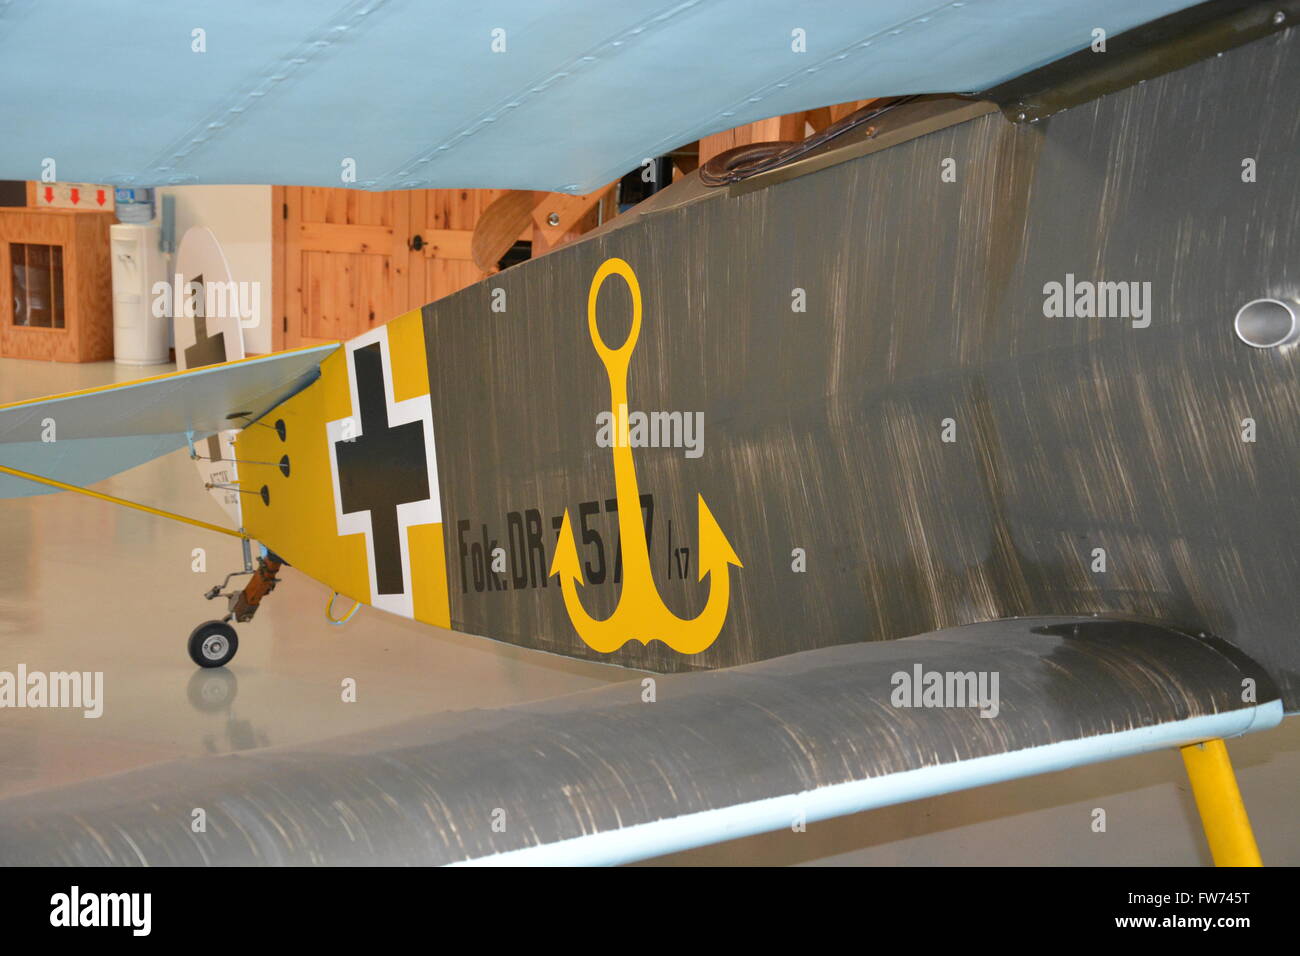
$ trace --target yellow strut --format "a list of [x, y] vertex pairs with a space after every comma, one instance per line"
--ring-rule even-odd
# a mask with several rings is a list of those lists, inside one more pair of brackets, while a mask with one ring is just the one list
[[242, 539], [249, 539], [247, 534], [181, 515], [112, 496], [56, 480], [0, 465], [0, 473], [6, 474], [66, 491], [70, 491], [143, 512], [185, 523], [200, 528]]
[[1219, 738], [1180, 748], [1214, 863], [1221, 867], [1258, 867], [1263, 865], [1247, 815], [1224, 741]]

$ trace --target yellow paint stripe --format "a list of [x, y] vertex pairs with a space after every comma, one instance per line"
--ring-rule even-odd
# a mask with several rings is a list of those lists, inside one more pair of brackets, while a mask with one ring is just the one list
[[349, 598], [369, 604], [371, 594], [366, 541], [364, 534], [339, 535], [337, 526], [327, 423], [352, 415], [346, 352], [342, 347], [325, 358], [315, 383], [277, 406], [274, 415], [286, 422], [286, 438], [282, 441], [275, 430], [268, 428], [248, 428], [238, 432], [235, 458], [274, 462], [286, 453], [292, 461], [291, 475], [283, 476], [278, 469], [266, 469], [271, 502], [265, 506], [259, 497], [245, 496], [243, 512], [244, 528], [249, 534], [285, 558], [298, 569]]
[[[289, 355], [321, 348], [321, 345], [313, 345], [266, 355], [249, 356], [245, 358], [225, 363], [193, 369], [176, 370], [147, 378], [98, 386], [76, 391], [51, 395], [0, 405], [0, 411], [30, 405], [104, 392], [168, 379], [256, 361], [264, 361], [271, 356]], [[331, 352], [322, 354], [323, 359], [335, 353]], [[337, 348], [339, 343], [325, 343], [332, 344]]]
[[393, 382], [393, 399], [397, 402], [429, 394], [428, 368], [421, 310], [414, 310], [399, 317], [388, 324], [388, 343]]
[[1222, 867], [1259, 867], [1263, 864], [1223, 739], [1215, 739], [1181, 748], [1182, 753], [1202, 823], [1215, 865]]
[[[268, 478], [270, 505], [253, 496], [246, 500], [243, 523], [248, 533], [288, 559], [300, 571], [320, 580], [333, 590], [366, 605], [373, 597], [365, 534], [339, 534], [333, 470], [327, 424], [360, 413], [352, 407], [347, 348], [341, 348], [321, 363], [321, 377], [309, 388], [280, 404], [275, 414], [286, 422], [286, 438], [282, 441], [274, 431], [264, 428], [244, 429], [237, 438], [238, 458], [272, 461], [287, 453], [294, 464], [290, 477], [272, 471]], [[408, 586], [414, 619], [444, 627], [450, 627], [449, 592], [443, 525], [436, 521], [409, 527], [405, 533], [411, 570]], [[402, 402], [429, 394], [429, 376], [422, 312], [416, 308], [385, 324], [393, 401]]]
[[442, 523], [411, 526], [408, 531], [408, 545], [411, 559], [413, 602], [413, 613], [416, 620], [450, 629], [449, 595], [444, 546], [444, 528]]
[[62, 490], [75, 492], [86, 496], [150, 514], [166, 518], [208, 530], [242, 539], [248, 537], [240, 532], [181, 515], [69, 484], [53, 479], [0, 465], [0, 472]]

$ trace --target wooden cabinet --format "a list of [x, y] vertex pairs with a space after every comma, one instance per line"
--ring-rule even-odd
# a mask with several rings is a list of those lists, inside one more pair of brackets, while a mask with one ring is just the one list
[[113, 328], [109, 230], [114, 216], [102, 212], [20, 209], [0, 209], [0, 357], [75, 362], [107, 360], [113, 358]]

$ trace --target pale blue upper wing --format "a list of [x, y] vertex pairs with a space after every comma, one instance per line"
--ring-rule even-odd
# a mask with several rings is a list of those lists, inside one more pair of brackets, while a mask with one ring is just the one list
[[1096, 28], [1110, 36], [1193, 4], [1186, 0], [825, 0], [792, 4], [783, 0], [504, 0], [490, 4], [359, 0], [350, 3], [144, 0], [58, 4], [16, 0], [0, 4], [0, 131], [0, 177], [148, 186], [191, 183], [269, 183], [369, 188], [477, 187], [588, 191], [663, 153], [706, 134], [770, 116], [866, 97], [981, 90], [1091, 45]]

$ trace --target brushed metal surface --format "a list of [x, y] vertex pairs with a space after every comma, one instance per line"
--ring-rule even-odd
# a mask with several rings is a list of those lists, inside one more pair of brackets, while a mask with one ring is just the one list
[[[423, 717], [392, 727], [312, 745], [175, 761], [91, 782], [0, 801], [0, 865], [251, 865], [432, 864], [458, 861], [829, 786], [1056, 743], [1247, 709], [1240, 694], [1243, 678], [1256, 680], [1259, 704], [1278, 699], [1276, 689], [1257, 665], [1222, 641], [1198, 638], [1144, 622], [1071, 618], [1039, 618], [981, 624], [899, 641], [830, 648], [724, 671], [659, 678], [653, 704], [636, 681], [531, 704]], [[900, 707], [891, 702], [897, 673], [916, 669], [999, 674], [997, 717], [986, 720], [975, 707]], [[195, 807], [206, 814], [205, 832], [192, 829]]]
[[[1225, 637], [1258, 659], [1278, 679], [1288, 711], [1300, 708], [1300, 557], [1295, 475], [1300, 464], [1300, 390], [1295, 349], [1254, 350], [1235, 338], [1232, 316], [1249, 299], [1300, 292], [1300, 118], [1293, 95], [1300, 77], [1300, 33], [1293, 29], [1028, 126], [990, 114], [830, 169], [739, 196], [675, 186], [649, 211], [424, 308], [442, 488], [453, 626], [528, 646], [664, 671], [731, 666], [827, 645], [891, 639], [1008, 616], [1105, 612], [1138, 615]], [[694, 546], [696, 494], [702, 494], [741, 559], [722, 636], [704, 652], [686, 658], [655, 642], [597, 656], [575, 634], [554, 579], [537, 574], [517, 589], [508, 573], [480, 592], [462, 569], [458, 522], [468, 522], [467, 542], [509, 547], [507, 513], [536, 509], [549, 568], [558, 514], [615, 496], [610, 450], [596, 446], [596, 415], [608, 405], [608, 383], [586, 332], [586, 296], [593, 273], [608, 256], [623, 257], [638, 273], [646, 310], [628, 381], [632, 409], [704, 412], [704, 454], [688, 459], [681, 449], [636, 449], [641, 490], [655, 497], [652, 555], [658, 588], [678, 615], [700, 609], [709, 583], [669, 574], [668, 521], [675, 545]], [[1150, 283], [1149, 326], [1122, 318], [1047, 318], [1043, 286], [1068, 279]], [[614, 342], [627, 327], [628, 295], [612, 281], [600, 294], [601, 330]], [[613, 609], [619, 587], [609, 578], [581, 589], [592, 615]], [[592, 519], [608, 550], [617, 527], [613, 515]], [[807, 312], [791, 311], [793, 289], [806, 291]], [[805, 549], [807, 572], [792, 571], [793, 549]], [[942, 442], [942, 420], [954, 420], [956, 442]], [[1256, 181], [1242, 181], [1245, 158], [1257, 161]], [[1242, 441], [1245, 418], [1254, 419], [1256, 441]], [[1093, 571], [1096, 548], [1106, 551], [1106, 571]], [[949, 158], [956, 182], [940, 177]], [[507, 310], [491, 309], [498, 288]]]

